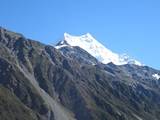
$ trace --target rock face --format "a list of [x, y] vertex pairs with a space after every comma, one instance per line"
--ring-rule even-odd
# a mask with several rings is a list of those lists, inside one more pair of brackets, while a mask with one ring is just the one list
[[160, 76], [160, 71], [154, 69], [146, 66], [140, 66], [129, 64], [118, 66], [111, 63], [105, 65], [99, 62], [84, 50], [78, 47], [67, 47], [58, 50], [53, 47], [25, 38], [23, 35], [6, 30], [7, 29], [0, 28], [0, 119], [3, 120], [160, 120], [160, 81], [152, 76], [156, 74]]

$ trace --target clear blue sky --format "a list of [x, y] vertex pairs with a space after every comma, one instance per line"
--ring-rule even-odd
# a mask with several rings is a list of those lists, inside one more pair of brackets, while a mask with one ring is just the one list
[[120, 53], [126, 53], [134, 57], [142, 62], [147, 65], [160, 69], [160, 10], [160, 0], [0, 0], [0, 26], [1, 26], [14, 31], [19, 32], [30, 38], [40, 41], [47, 44], [54, 43], [58, 42], [59, 39], [63, 38], [63, 33], [67, 32], [74, 35], [80, 35], [89, 32], [98, 40], [113, 51]]

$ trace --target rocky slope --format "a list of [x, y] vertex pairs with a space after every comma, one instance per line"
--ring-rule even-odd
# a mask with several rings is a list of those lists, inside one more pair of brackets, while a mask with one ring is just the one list
[[118, 66], [111, 63], [107, 64], [103, 64], [99, 62], [86, 51], [78, 47], [68, 47], [58, 50], [53, 47], [25, 38], [23, 35], [6, 30], [7, 29], [0, 28], [0, 116], [1, 120], [152, 120], [160, 120], [160, 81], [152, 76], [155, 74], [160, 74], [160, 71], [151, 68], [146, 66], [140, 66], [129, 64]]

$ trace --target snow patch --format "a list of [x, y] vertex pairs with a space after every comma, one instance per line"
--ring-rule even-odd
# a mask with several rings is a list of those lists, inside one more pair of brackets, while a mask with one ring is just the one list
[[158, 74], [153, 74], [152, 77], [158, 80], [160, 79], [160, 75]]
[[68, 46], [66, 45], [62, 45], [58, 46], [55, 46], [56, 49], [58, 49]]

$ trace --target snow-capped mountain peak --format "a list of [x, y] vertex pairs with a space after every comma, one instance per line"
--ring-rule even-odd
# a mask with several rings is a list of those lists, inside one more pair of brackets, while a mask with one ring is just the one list
[[89, 33], [79, 36], [73, 36], [67, 33], [64, 33], [64, 40], [61, 41], [56, 47], [57, 49], [61, 49], [60, 48], [68, 46], [71, 47], [77, 46], [85, 50], [86, 51], [98, 60], [103, 63], [106, 64], [111, 62], [117, 65], [132, 64], [141, 65], [139, 66], [143, 65], [139, 62], [133, 59], [130, 59], [126, 54], [120, 55], [118, 54], [113, 52], [105, 47], [99, 42]]

